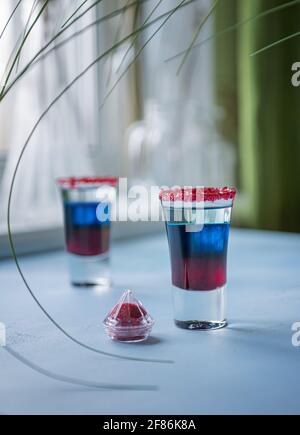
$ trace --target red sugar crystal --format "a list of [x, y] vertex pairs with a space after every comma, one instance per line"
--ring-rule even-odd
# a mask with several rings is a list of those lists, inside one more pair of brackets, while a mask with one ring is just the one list
[[122, 303], [121, 307], [117, 304], [113, 309], [111, 313], [112, 318], [115, 314], [116, 316], [116, 320], [118, 320], [120, 325], [125, 326], [131, 325], [135, 325], [136, 326], [140, 324], [144, 316], [148, 315], [146, 311], [141, 305], [137, 305], [132, 303]]
[[195, 188], [187, 187], [181, 188], [177, 188], [169, 189], [162, 189], [159, 196], [162, 201], [183, 201], [187, 202], [200, 201], [206, 201], [213, 202], [217, 200], [234, 200], [236, 193], [236, 189], [232, 187], [224, 187], [220, 188], [212, 187], [193, 187]]
[[107, 185], [116, 186], [118, 182], [118, 178], [114, 177], [106, 176], [102, 177], [98, 176], [92, 176], [88, 177], [65, 177], [57, 179], [57, 183], [61, 186], [68, 189], [74, 189], [80, 187], [85, 187], [93, 185]]

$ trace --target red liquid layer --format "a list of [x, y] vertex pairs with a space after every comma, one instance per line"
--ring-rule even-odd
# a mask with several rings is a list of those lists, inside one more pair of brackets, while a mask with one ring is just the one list
[[66, 233], [66, 239], [67, 251], [74, 254], [88, 256], [100, 255], [109, 252], [110, 229], [110, 225], [103, 225], [100, 227], [73, 227], [68, 229]]
[[226, 261], [223, 256], [218, 258], [217, 256], [214, 258], [200, 258], [174, 259], [172, 262], [172, 284], [180, 288], [191, 290], [213, 290], [226, 284]]

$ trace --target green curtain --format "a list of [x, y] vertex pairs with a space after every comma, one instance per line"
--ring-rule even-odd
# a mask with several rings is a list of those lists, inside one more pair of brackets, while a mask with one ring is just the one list
[[[238, 181], [240, 193], [240, 200], [235, 212], [240, 224], [256, 228], [292, 231], [300, 231], [300, 88], [293, 87], [291, 83], [291, 69], [294, 62], [300, 61], [300, 38], [295, 38], [254, 57], [249, 56], [254, 51], [281, 38], [300, 30], [300, 6], [297, 5], [244, 25], [216, 44], [216, 57], [218, 66], [221, 57], [224, 65], [228, 61], [231, 65], [224, 66], [224, 74], [217, 72], [217, 99], [219, 104], [223, 89], [231, 89], [232, 96], [236, 92], [237, 115], [233, 114], [237, 120], [236, 132], [238, 155]], [[217, 31], [227, 27], [233, 19], [243, 20], [286, 2], [281, 0], [221, 0], [217, 13], [216, 23]]]
[[[216, 39], [216, 52], [215, 63], [216, 85], [216, 94], [217, 104], [224, 109], [225, 116], [219, 125], [219, 129], [225, 139], [231, 142], [236, 146], [238, 141], [238, 108], [237, 104], [238, 100], [237, 85], [237, 51], [236, 32], [231, 32], [223, 36]], [[216, 30], [222, 30], [236, 24], [238, 19], [237, 12], [237, 0], [221, 0], [217, 8], [215, 16]]]

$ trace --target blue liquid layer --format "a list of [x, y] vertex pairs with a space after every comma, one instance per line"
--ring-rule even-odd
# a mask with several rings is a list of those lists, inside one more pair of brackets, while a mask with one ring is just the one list
[[[97, 226], [102, 224], [109, 223], [109, 204], [105, 203], [91, 202], [65, 202], [64, 206], [65, 216], [68, 222], [72, 222], [73, 225], [84, 226], [95, 225]], [[104, 219], [100, 220], [100, 215], [104, 217]]]

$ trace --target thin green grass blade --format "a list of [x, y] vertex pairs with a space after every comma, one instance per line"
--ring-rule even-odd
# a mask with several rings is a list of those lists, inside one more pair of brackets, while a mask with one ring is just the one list
[[[27, 64], [18, 75], [14, 78], [10, 84], [8, 84], [9, 77], [6, 77], [5, 83], [5, 88], [3, 87], [0, 94], [0, 102], [6, 96], [13, 86], [29, 69], [32, 65], [37, 63], [39, 58], [44, 59], [49, 54], [57, 48], [55, 47], [61, 46], [68, 42], [72, 40], [75, 34], [67, 38], [66, 40], [51, 49], [43, 55], [44, 52], [64, 33], [74, 24], [70, 23], [62, 29], [47, 42], [34, 56]], [[122, 13], [125, 7], [122, 7], [93, 22], [91, 25], [88, 25], [83, 29], [84, 31], [96, 24], [103, 22], [118, 15], [118, 14]], [[138, 3], [143, 3], [150, 0], [135, 0], [126, 7], [128, 8], [135, 6]], [[79, 31], [76, 34], [79, 35], [83, 32]], [[13, 69], [13, 64], [12, 66], [9, 70]]]
[[132, 65], [136, 60], [142, 52], [144, 49], [151, 41], [155, 36], [176, 12], [180, 7], [184, 4], [185, 0], [182, 0], [176, 7], [169, 12], [167, 16], [163, 21], [158, 27], [156, 30], [147, 41], [143, 44], [134, 57], [134, 58], [129, 64], [124, 71], [116, 81], [109, 91], [105, 96], [100, 107], [100, 111], [102, 109], [105, 103], [114, 90], [122, 79], [126, 74]]
[[18, 49], [14, 59], [6, 77], [3, 88], [2, 88], [0, 96], [0, 100], [1, 102], [1, 97], [3, 93], [4, 93], [10, 77], [13, 71], [18, 59], [25, 44], [29, 36], [35, 25], [43, 13], [47, 6], [50, 0], [45, 0], [45, 1], [39, 12], [31, 25], [28, 30], [21, 43], [19, 48]]
[[[60, 42], [48, 50], [43, 50], [43, 54], [39, 55], [37, 59], [31, 64], [32, 66], [36, 65], [41, 61], [48, 57], [51, 53], [62, 47], [75, 38], [79, 36], [87, 31], [93, 27], [98, 25], [122, 13], [124, 9], [120, 8], [115, 10], [112, 12], [104, 16], [97, 19], [75, 32], [71, 35]], [[146, 2], [150, 0], [135, 0], [129, 4], [126, 8], [126, 10], [134, 6], [135, 6]]]
[[196, 30], [191, 42], [189, 46], [185, 52], [184, 56], [179, 66], [177, 71], [177, 75], [179, 75], [196, 41], [203, 27], [207, 21], [214, 12], [218, 3], [219, 3], [219, 0], [215, 0], [212, 6], [207, 14], [204, 18], [199, 24]]
[[71, 20], [82, 8], [89, 0], [84, 0], [75, 10], [69, 17], [62, 25], [61, 28], [65, 27]]
[[[6, 93], [6, 88], [8, 84], [11, 75], [24, 45], [36, 23], [44, 11], [50, 0], [45, 0], [45, 2], [36, 18], [23, 39], [23, 41], [20, 46], [16, 53], [15, 58], [10, 67], [3, 86], [0, 93], [0, 103]], [[75, 22], [81, 18], [94, 7], [98, 4], [104, 0], [97, 0], [88, 8], [84, 12], [78, 16], [60, 31], [50, 40], [49, 45], [46, 43], [46, 48], [64, 32], [72, 26]]]
[[23, 0], [19, 0], [15, 7], [11, 13], [2, 30], [0, 36], [0, 41], [3, 36], [11, 21], [20, 5], [22, 1]]
[[[79, 31], [75, 34], [70, 36], [60, 43], [46, 51], [56, 39], [60, 37], [72, 24], [70, 23], [63, 29], [58, 32], [55, 36], [44, 45], [24, 67], [14, 79], [8, 85], [5, 90], [2, 90], [0, 97], [0, 102], [4, 99], [13, 87], [33, 65], [35, 65], [41, 60], [45, 58], [59, 47], [61, 47], [71, 41], [75, 35], [79, 35], [93, 26], [99, 24], [104, 21], [115, 16], [120, 13], [125, 8], [123, 7], [91, 23], [84, 28]], [[131, 38], [148, 28], [162, 19], [167, 16], [170, 11], [169, 11], [162, 14], [156, 18], [132, 32], [124, 39], [121, 41], [126, 41]], [[139, 2], [140, 3], [145, 2], [150, 0], [135, 0], [127, 7], [131, 7]], [[180, 7], [182, 8], [187, 6], [197, 0], [188, 0]], [[115, 47], [111, 47], [112, 50], [122, 44], [117, 43]]]
[[[114, 44], [119, 40], [123, 24], [126, 11], [125, 9], [120, 15], [119, 20], [114, 40]], [[107, 77], [107, 81], [106, 79], [107, 84], [107, 86], [110, 82], [112, 74], [112, 68], [113, 58], [114, 52], [112, 52], [110, 56], [109, 67], [109, 71]], [[127, 0], [125, 6], [129, 6], [128, 5], [130, 1], [131, 0]]]
[[[34, 0], [27, 20], [25, 26], [22, 37], [23, 40], [25, 36], [31, 19], [36, 8], [39, 0]], [[18, 71], [19, 67], [20, 60], [21, 56], [21, 52], [20, 51], [17, 61], [16, 68], [16, 72]]]
[[0, 83], [2, 83], [4, 82], [10, 67], [12, 63], [15, 56], [15, 54], [17, 50], [20, 45], [23, 35], [23, 33], [21, 33], [14, 44], [14, 45], [11, 51], [7, 62], [5, 68], [3, 75], [2, 75]]
[[[124, 62], [131, 50], [134, 46], [137, 40], [139, 35], [137, 33], [133, 39], [133, 40], [127, 49], [116, 71], [117, 74], [120, 70]], [[159, 0], [154, 7], [150, 12], [143, 22], [142, 25], [146, 24], [150, 19], [159, 7], [164, 0]]]
[[280, 39], [268, 45], [263, 47], [264, 48], [259, 49], [254, 52], [249, 55], [251, 56], [255, 56], [262, 53], [283, 43], [296, 37], [300, 36], [300, 31]]
[[[252, 17], [242, 20], [235, 24], [224, 29], [201, 41], [193, 46], [192, 51], [197, 48], [199, 48], [206, 43], [226, 34], [237, 29], [241, 26], [257, 20], [266, 17], [270, 15], [295, 6], [299, 4], [300, 0], [293, 0], [293, 1], [282, 4], [260, 13]], [[186, 50], [184, 50], [166, 59], [165, 62], [170, 62], [186, 54]]]
[[[50, 39], [35, 55], [28, 63], [13, 81], [4, 89], [0, 93], [0, 102], [6, 95], [17, 81], [29, 70], [31, 66], [35, 65], [46, 58], [57, 49], [58, 49], [69, 43], [72, 39], [77, 37], [87, 31], [91, 28], [108, 20], [115, 17], [128, 9], [133, 7], [137, 5], [141, 5], [151, 0], [134, 0], [126, 6], [123, 6], [120, 8], [113, 11], [106, 15], [95, 20], [81, 29], [69, 36], [65, 39], [46, 51], [49, 46], [54, 42], [66, 31], [73, 25], [70, 23], [61, 30]], [[4, 76], [5, 77], [9, 68], [13, 61], [13, 57], [16, 52], [21, 39], [23, 35], [20, 35], [10, 57]], [[4, 78], [2, 76], [1, 83], [4, 82]]]
[[103, 1], [104, 0], [97, 0], [93, 3], [86, 9], [80, 14], [73, 19], [74, 20], [69, 21], [69, 23], [64, 26], [64, 28], [68, 27], [73, 24], [77, 21], [79, 20], [90, 11]]

